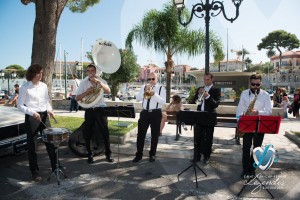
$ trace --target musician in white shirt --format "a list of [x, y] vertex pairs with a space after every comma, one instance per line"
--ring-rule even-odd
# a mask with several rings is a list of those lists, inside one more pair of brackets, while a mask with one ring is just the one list
[[[48, 115], [54, 118], [54, 114], [51, 107], [50, 102], [47, 85], [41, 81], [43, 73], [42, 67], [37, 64], [32, 64], [27, 70], [26, 74], [26, 78], [28, 82], [21, 87], [19, 92], [18, 109], [25, 113], [25, 129], [27, 136], [29, 167], [32, 174], [33, 180], [38, 182], [42, 180], [42, 178], [39, 174], [39, 168], [37, 162], [36, 145], [38, 132], [42, 132], [46, 128], [51, 127]], [[56, 170], [56, 155], [54, 145], [49, 143], [45, 142], [46, 147], [51, 163], [52, 171]]]
[[[106, 161], [111, 162], [115, 162], [111, 155], [109, 135], [108, 122], [107, 117], [104, 111], [104, 108], [106, 105], [103, 98], [98, 102], [93, 107], [85, 109], [85, 125], [83, 130], [85, 142], [86, 142], [86, 146], [88, 153], [88, 157], [87, 161], [90, 165], [94, 162], [93, 155], [94, 157], [91, 147], [90, 142], [92, 138], [93, 134], [100, 134], [98, 133], [94, 133], [94, 129], [96, 122], [98, 126], [100, 131], [103, 136], [105, 148]], [[77, 90], [77, 94], [76, 99], [77, 101], [81, 101], [89, 95], [93, 93], [96, 86], [103, 89], [105, 93], [110, 93], [110, 89], [106, 81], [96, 76], [96, 66], [93, 64], [89, 64], [86, 69], [88, 77], [82, 80]]]
[[[151, 145], [149, 155], [150, 156], [149, 161], [154, 163], [155, 159], [156, 152], [160, 131], [160, 127], [162, 115], [161, 107], [166, 103], [166, 92], [165, 88], [157, 83], [158, 79], [156, 74], [152, 72], [148, 76], [148, 84], [143, 86], [136, 97], [137, 101], [142, 101], [142, 105], [143, 109], [140, 114], [140, 118], [138, 121], [137, 149], [136, 155], [133, 161], [134, 163], [138, 162], [142, 159], [143, 155], [143, 151], [145, 138], [149, 126], [151, 126]], [[144, 93], [149, 90], [150, 98], [148, 99], [144, 98]]]
[[[250, 88], [243, 91], [241, 95], [236, 114], [238, 118], [243, 115], [245, 115], [252, 101], [254, 105], [253, 109], [249, 110], [249, 116], [264, 115], [272, 115], [272, 109], [271, 100], [268, 93], [264, 90], [260, 88], [262, 79], [261, 75], [257, 74], [250, 75]], [[242, 157], [243, 169], [241, 176], [242, 178], [246, 178], [250, 176], [255, 176], [255, 168], [253, 167], [254, 161], [253, 156], [253, 152], [251, 152], [251, 147], [253, 142], [253, 149], [262, 145], [264, 137], [264, 134], [245, 133], [243, 137], [243, 153]], [[254, 98], [257, 94], [256, 99]]]

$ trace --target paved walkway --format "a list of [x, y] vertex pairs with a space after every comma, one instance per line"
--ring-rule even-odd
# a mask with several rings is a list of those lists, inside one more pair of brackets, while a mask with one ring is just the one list
[[[234, 135], [234, 129], [224, 128], [216, 128], [214, 137], [213, 154], [209, 165], [204, 165], [200, 162], [196, 164], [207, 174], [206, 178], [201, 171], [196, 170], [199, 188], [196, 188], [195, 177], [195, 172], [192, 167], [178, 177], [178, 174], [191, 165], [189, 160], [192, 156], [193, 143], [192, 130], [183, 131], [182, 135], [179, 140], [175, 142], [175, 125], [166, 124], [163, 135], [159, 140], [156, 162], [150, 163], [147, 159], [150, 137], [148, 132], [143, 160], [138, 163], [131, 163], [135, 153], [136, 137], [136, 131], [133, 132], [124, 145], [112, 144], [113, 155], [116, 161], [112, 163], [105, 162], [104, 156], [95, 156], [95, 163], [91, 165], [86, 163], [86, 158], [81, 158], [71, 153], [67, 146], [60, 146], [60, 161], [68, 170], [68, 178], [62, 181], [59, 187], [54, 178], [47, 182], [36, 183], [31, 180], [26, 153], [17, 157], [9, 156], [0, 158], [0, 177], [1, 187], [0, 199], [70, 199], [74, 200], [105, 199], [179, 199], [186, 199], [190, 200], [205, 199], [217, 200], [222, 199], [241, 199], [236, 196], [246, 182], [240, 179], [241, 167], [241, 145], [235, 145], [232, 139]], [[298, 146], [284, 136], [285, 130], [299, 130], [299, 121], [295, 119], [282, 120], [279, 135], [265, 135], [264, 144], [273, 144], [279, 156], [279, 162], [273, 164], [268, 171], [256, 170], [276, 199], [295, 200], [300, 198], [300, 154]], [[242, 199], [266, 199], [270, 198], [269, 194], [256, 182], [250, 182], [241, 195]], [[49, 175], [50, 165], [44, 144], [39, 144], [38, 161], [41, 175], [45, 180]], [[83, 111], [69, 113], [61, 110], [55, 110], [56, 115], [83, 117]], [[137, 121], [139, 117], [138, 113], [135, 119], [119, 119], [125, 121]]]
[[[166, 123], [166, 125], [163, 131], [163, 135], [159, 139], [159, 143], [157, 151], [157, 157], [178, 158], [184, 158], [191, 159], [193, 155], [193, 131], [189, 125], [187, 131], [182, 130], [182, 134], [179, 140], [175, 141], [176, 125]], [[300, 149], [295, 143], [286, 137], [284, 135], [286, 131], [293, 131], [300, 130], [300, 120], [295, 118], [290, 117], [289, 119], [283, 119], [281, 123], [279, 133], [277, 134], [266, 134], [264, 140], [263, 145], [272, 144], [277, 151], [277, 155], [280, 163], [291, 163], [300, 164]], [[234, 139], [235, 130], [231, 128], [222, 128], [216, 127], [214, 135], [212, 159], [220, 159], [224, 161], [229, 159], [236, 164], [241, 163], [242, 145], [236, 145]], [[134, 155], [136, 151], [136, 144], [137, 130], [134, 130], [124, 145], [119, 145], [119, 152], [123, 154]], [[73, 112], [71, 113], [67, 111], [58, 110], [54, 113], [61, 116], [74, 116], [83, 117], [84, 111]], [[151, 134], [149, 128], [146, 138], [144, 156], [148, 157], [148, 153], [150, 146]], [[128, 118], [119, 118], [123, 121], [137, 121], [139, 118], [139, 112], [134, 119]], [[118, 145], [112, 143], [112, 151], [116, 153], [118, 152]], [[117, 120], [117, 118], [110, 117], [109, 119]]]

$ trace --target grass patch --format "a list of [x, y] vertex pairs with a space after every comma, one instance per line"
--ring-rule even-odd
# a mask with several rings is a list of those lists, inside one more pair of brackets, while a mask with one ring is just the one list
[[[58, 123], [56, 124], [53, 119], [50, 119], [50, 124], [51, 122], [52, 127], [57, 128], [66, 128], [73, 132], [78, 128], [80, 127], [84, 120], [83, 118], [78, 117], [60, 116], [55, 116], [55, 119], [56, 117]], [[137, 127], [137, 122], [127, 122], [129, 123], [133, 123], [133, 125], [127, 128], [123, 127], [117, 127], [118, 121], [114, 120], [109, 120], [108, 122], [108, 126], [110, 134], [111, 135], [118, 135], [122, 136], [129, 132], [131, 130]]]

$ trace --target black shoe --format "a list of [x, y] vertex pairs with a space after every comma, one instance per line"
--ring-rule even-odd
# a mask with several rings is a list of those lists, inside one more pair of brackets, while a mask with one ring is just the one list
[[189, 161], [193, 162], [191, 163], [198, 162], [201, 160], [201, 156], [198, 158], [194, 158]]
[[155, 162], [155, 156], [150, 156], [149, 161], [151, 162]]
[[207, 158], [205, 157], [203, 161], [204, 164], [209, 164], [209, 158]]
[[92, 164], [94, 162], [93, 157], [92, 155], [89, 155], [87, 161], [88, 164]]
[[111, 162], [110, 163], [114, 162], [114, 159], [110, 156], [106, 156], [106, 158], [107, 162]]
[[32, 179], [36, 182], [41, 182], [42, 180], [42, 178], [38, 172], [33, 172], [32, 175]]
[[135, 163], [139, 162], [142, 158], [136, 156], [132, 161], [134, 163]]

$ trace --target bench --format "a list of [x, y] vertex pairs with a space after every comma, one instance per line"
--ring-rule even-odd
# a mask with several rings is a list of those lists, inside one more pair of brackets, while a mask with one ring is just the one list
[[[235, 135], [234, 139], [236, 140], [236, 144], [240, 144], [239, 138], [237, 132], [237, 124], [236, 115], [234, 114], [225, 114], [217, 113], [217, 120], [216, 118], [217, 123], [215, 127], [234, 128], [235, 128]], [[171, 123], [176, 124], [176, 135], [175, 140], [179, 140], [179, 139], [181, 132], [181, 128], [182, 126], [180, 122], [178, 122], [177, 118], [178, 112], [174, 111], [167, 111], [167, 122]]]
[[178, 122], [177, 117], [178, 111], [166, 111], [167, 117], [167, 122], [172, 124], [176, 124], [176, 136], [175, 140], [178, 140], [179, 138], [179, 134], [181, 134], [181, 124]]
[[234, 139], [235, 139], [237, 145], [240, 145], [240, 139], [238, 135], [238, 125], [236, 117], [236, 114], [225, 114], [217, 113], [217, 120], [216, 118], [217, 123], [215, 127], [233, 128], [235, 128], [235, 135]]

